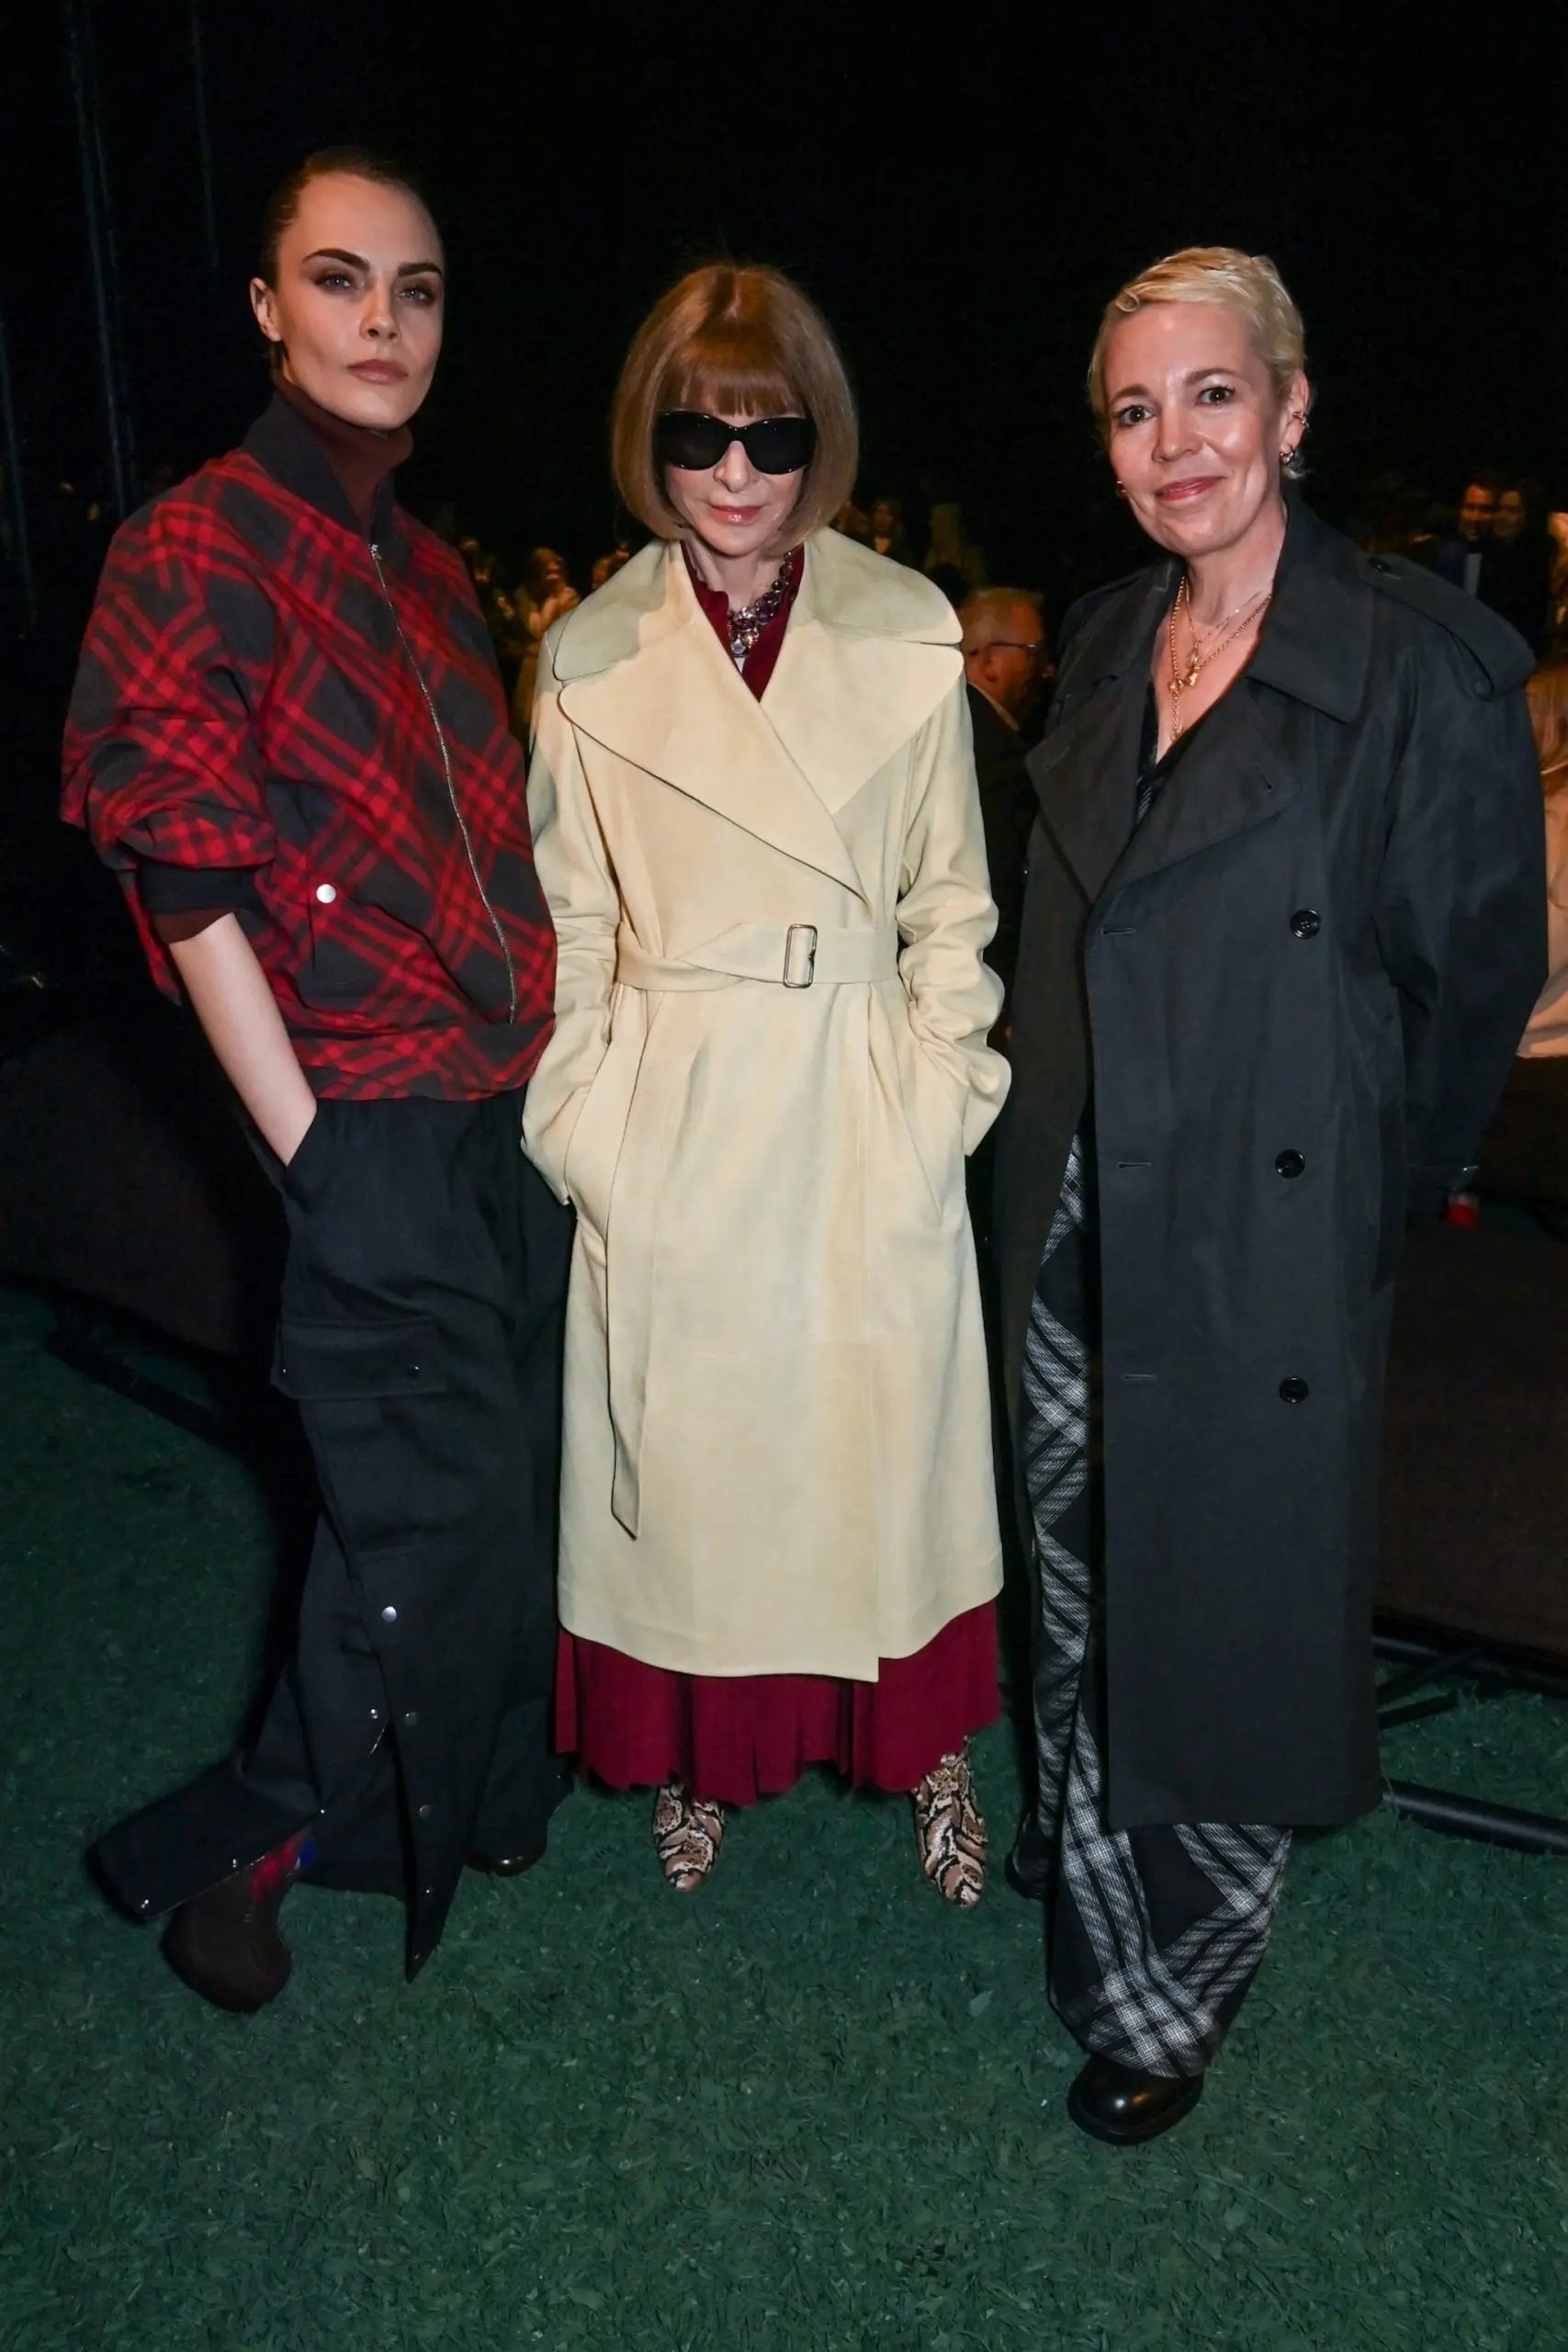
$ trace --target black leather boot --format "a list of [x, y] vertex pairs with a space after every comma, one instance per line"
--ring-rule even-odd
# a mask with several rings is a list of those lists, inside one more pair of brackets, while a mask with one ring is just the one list
[[301, 1833], [253, 1865], [218, 1883], [175, 1911], [164, 1939], [164, 1956], [185, 1983], [213, 2006], [232, 2015], [253, 2015], [284, 1990], [291, 1971], [291, 1955], [276, 1926], [282, 1902], [314, 1852], [309, 1833]]
[[1104, 2056], [1091, 2055], [1068, 2090], [1066, 2101], [1068, 2116], [1080, 2130], [1109, 2144], [1130, 2145], [1151, 2140], [1180, 2122], [1197, 2104], [1202, 2094], [1204, 2075], [1168, 2077], [1122, 2066]]
[[494, 1877], [513, 1877], [524, 1874], [543, 1860], [547, 1850], [547, 1839], [542, 1837], [536, 1844], [514, 1853], [501, 1857], [469, 1855], [467, 1867], [483, 1874]]

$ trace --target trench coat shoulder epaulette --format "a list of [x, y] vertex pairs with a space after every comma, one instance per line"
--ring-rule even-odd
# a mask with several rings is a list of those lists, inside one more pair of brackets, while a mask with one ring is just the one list
[[1382, 554], [1357, 556], [1358, 569], [1365, 582], [1426, 620], [1436, 624], [1464, 647], [1483, 673], [1476, 690], [1488, 699], [1518, 689], [1530, 674], [1534, 661], [1528, 644], [1509, 624], [1477, 599], [1408, 558]]

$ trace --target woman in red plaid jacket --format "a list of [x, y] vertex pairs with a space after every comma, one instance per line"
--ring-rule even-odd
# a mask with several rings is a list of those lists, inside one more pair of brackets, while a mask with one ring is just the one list
[[251, 299], [273, 357], [275, 398], [243, 443], [132, 518], [116, 536], [88, 631], [66, 737], [64, 808], [121, 876], [159, 984], [187, 998], [234, 1087], [284, 1201], [290, 1233], [275, 1379], [299, 1405], [320, 1476], [321, 1510], [293, 1650], [252, 1746], [113, 1830], [95, 1850], [100, 1875], [136, 1917], [173, 1913], [164, 1949], [184, 1979], [222, 2008], [251, 2011], [281, 1992], [290, 1966], [277, 1910], [295, 1878], [407, 1896], [411, 1975], [434, 1949], [465, 1862], [511, 1872], [537, 1859], [565, 1781], [549, 1749], [560, 1316], [570, 1223], [519, 1150], [522, 1095], [551, 1028], [556, 944], [534, 865], [522, 771], [481, 615], [457, 556], [396, 507], [390, 481], [438, 360], [445, 307], [442, 244], [423, 202], [392, 168], [353, 150], [311, 157], [274, 198]]

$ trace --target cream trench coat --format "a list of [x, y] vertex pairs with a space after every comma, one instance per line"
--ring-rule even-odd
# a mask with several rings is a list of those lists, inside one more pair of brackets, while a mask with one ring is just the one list
[[987, 1367], [963, 1164], [1002, 1105], [1009, 1067], [986, 1043], [1002, 992], [980, 956], [994, 929], [954, 616], [923, 578], [826, 530], [813, 536], [778, 664], [761, 704], [750, 693], [696, 602], [680, 548], [654, 544], [547, 634], [540, 663], [529, 797], [536, 855], [559, 938], [556, 1031], [526, 1093], [525, 1149], [579, 1217], [567, 1323], [559, 1613], [566, 1629], [660, 1668], [718, 1677], [795, 1671], [873, 1680], [879, 1657], [908, 1656], [1000, 1587]]

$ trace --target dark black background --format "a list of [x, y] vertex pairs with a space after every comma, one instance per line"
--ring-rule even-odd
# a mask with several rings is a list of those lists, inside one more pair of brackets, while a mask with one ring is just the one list
[[[604, 454], [606, 408], [626, 336], [664, 282], [716, 250], [780, 263], [804, 279], [840, 332], [863, 402], [863, 494], [959, 495], [993, 568], [1060, 591], [1137, 556], [1109, 495], [1083, 401], [1082, 370], [1102, 301], [1135, 268], [1185, 241], [1230, 242], [1273, 254], [1305, 314], [1318, 403], [1311, 446], [1315, 502], [1343, 516], [1371, 477], [1398, 470], [1444, 497], [1480, 462], [1523, 469], [1568, 496], [1568, 406], [1563, 402], [1562, 8], [1344, 7], [948, 6], [477, 6], [477, 0], [272, 0], [265, 6], [200, 1], [220, 266], [206, 268], [187, 0], [90, 0], [118, 249], [116, 276], [138, 469], [186, 469], [239, 435], [265, 391], [244, 289], [268, 186], [312, 145], [352, 138], [389, 147], [430, 186], [452, 262], [449, 343], [405, 489], [424, 512], [449, 499], [460, 521], [518, 558], [538, 537], [562, 545], [579, 573], [618, 527]], [[33, 499], [60, 477], [103, 485], [105, 469], [62, 0], [28, 0], [6, 14], [6, 232], [0, 273]]]

